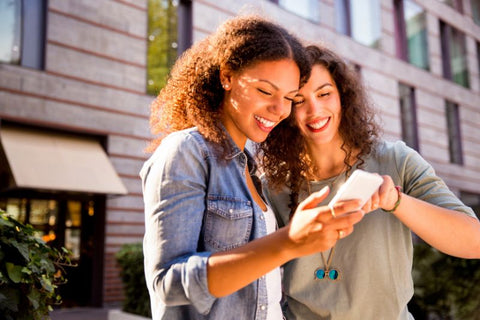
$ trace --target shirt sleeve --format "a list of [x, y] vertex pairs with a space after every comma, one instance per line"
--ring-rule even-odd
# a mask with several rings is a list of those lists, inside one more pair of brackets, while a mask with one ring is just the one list
[[208, 290], [207, 275], [207, 261], [211, 252], [197, 252], [205, 209], [208, 172], [208, 166], [206, 162], [206, 156], [192, 136], [184, 133], [176, 133], [164, 139], [154, 154], [143, 167], [141, 172], [145, 209], [145, 225], [144, 248], [146, 282], [153, 302], [158, 301], [168, 306], [193, 305], [200, 313], [205, 314], [209, 312], [215, 299]]
[[394, 147], [396, 155], [397, 167], [399, 172], [399, 176], [403, 177], [402, 186], [405, 193], [411, 196], [441, 207], [461, 212], [476, 218], [474, 211], [463, 203], [448, 187], [442, 179], [436, 175], [434, 168], [417, 152], [407, 146], [402, 142], [397, 142]]

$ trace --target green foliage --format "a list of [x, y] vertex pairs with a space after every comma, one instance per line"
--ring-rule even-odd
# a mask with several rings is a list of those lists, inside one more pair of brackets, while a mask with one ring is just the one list
[[51, 247], [33, 234], [37, 231], [30, 225], [25, 225], [12, 218], [0, 209], [0, 313], [3, 319], [10, 320], [35, 319], [49, 319], [48, 313], [52, 310], [52, 305], [61, 303], [61, 298], [57, 291], [58, 285], [65, 282], [63, 266], [71, 265], [70, 258], [71, 253], [65, 249], [61, 251]]
[[171, 0], [148, 0], [148, 37], [147, 60], [147, 93], [153, 95], [157, 95], [166, 82], [167, 76], [177, 57], [177, 5], [175, 1]]
[[414, 265], [413, 275], [415, 286], [415, 294], [411, 304], [414, 310], [417, 310], [417, 314], [414, 314], [416, 320], [431, 319], [480, 320], [480, 274], [480, 260], [472, 259], [461, 259], [446, 255], [424, 243], [415, 244]]
[[141, 243], [136, 243], [134, 244], [126, 244], [117, 252], [116, 257], [118, 263], [121, 269], [121, 275], [124, 287], [125, 298], [123, 304], [123, 311], [151, 318], [151, 312], [149, 294], [146, 285], [144, 270], [144, 263], [143, 248]]

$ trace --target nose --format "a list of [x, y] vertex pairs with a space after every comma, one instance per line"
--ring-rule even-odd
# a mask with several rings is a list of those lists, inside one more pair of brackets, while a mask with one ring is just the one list
[[319, 101], [311, 100], [306, 100], [305, 102], [306, 106], [307, 114], [315, 114], [321, 110], [322, 108], [321, 103], [317, 102]]
[[272, 103], [269, 108], [269, 112], [270, 112], [281, 119], [287, 118], [290, 113], [292, 108], [292, 101], [288, 100], [283, 97], [277, 97]]

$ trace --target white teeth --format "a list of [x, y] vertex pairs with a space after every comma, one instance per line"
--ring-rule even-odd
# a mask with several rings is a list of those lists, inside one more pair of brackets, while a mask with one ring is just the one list
[[317, 130], [323, 127], [328, 122], [329, 118], [325, 118], [327, 119], [321, 121], [310, 124], [308, 124], [308, 126], [316, 130]]
[[258, 116], [254, 116], [256, 120], [260, 122], [266, 127], [273, 127], [275, 124], [276, 123], [265, 119]]

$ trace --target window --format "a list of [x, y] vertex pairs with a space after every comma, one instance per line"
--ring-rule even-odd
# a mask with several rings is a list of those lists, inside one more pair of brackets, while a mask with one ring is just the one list
[[417, 124], [416, 111], [415, 90], [411, 87], [401, 83], [399, 85], [399, 97], [401, 120], [402, 135], [402, 139], [407, 145], [416, 150], [419, 151], [418, 133]]
[[37, 69], [44, 69], [45, 36], [46, 6], [46, 0], [0, 0], [0, 62], [19, 65]]
[[451, 7], [461, 13], [463, 13], [463, 9], [462, 0], [437, 0]]
[[425, 10], [417, 4], [411, 0], [395, 0], [396, 43], [397, 53], [397, 57], [425, 70], [429, 69], [426, 17]]
[[480, 0], [471, 0], [471, 6], [472, 18], [474, 22], [478, 25], [480, 25]]
[[270, 0], [273, 2], [279, 5], [279, 6], [300, 16], [315, 22], [320, 22], [320, 17], [319, 0], [305, 0], [301, 1], [295, 0]]
[[442, 56], [443, 74], [444, 78], [451, 80], [460, 85], [469, 88], [469, 78], [466, 57], [466, 51], [465, 38], [464, 34], [442, 21], [440, 21], [441, 44]]
[[450, 158], [450, 162], [453, 163], [463, 165], [463, 155], [461, 139], [460, 121], [458, 105], [449, 101], [446, 101], [446, 113], [448, 134], [449, 152]]
[[381, 21], [380, 4], [379, 0], [335, 0], [336, 24], [337, 31], [348, 36], [365, 45], [375, 48], [379, 48], [381, 35]]
[[170, 69], [173, 65], [179, 55], [191, 45], [192, 22], [191, 13], [191, 0], [148, 0], [148, 38], [147, 61], [147, 94], [156, 95], [165, 84]]

